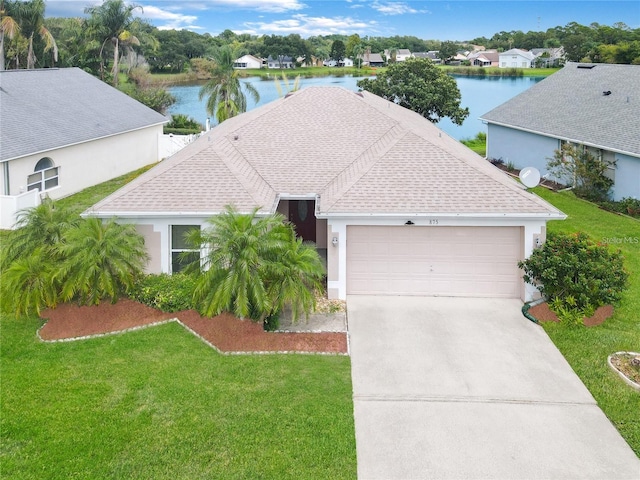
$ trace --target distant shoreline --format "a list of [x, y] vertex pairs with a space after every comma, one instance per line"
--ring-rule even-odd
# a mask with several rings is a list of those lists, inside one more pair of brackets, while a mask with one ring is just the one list
[[[333, 67], [305, 67], [290, 69], [250, 69], [238, 71], [240, 76], [244, 78], [249, 77], [274, 78], [282, 78], [283, 73], [288, 79], [293, 79], [298, 76], [302, 78], [310, 78], [330, 76], [374, 76], [378, 73], [385, 71], [387, 67], [373, 68]], [[540, 76], [548, 76], [556, 72], [558, 68], [503, 69], [496, 67], [487, 67], [441, 66], [448, 74], [466, 76], [494, 76], [499, 77]], [[190, 72], [186, 73], [167, 74], [163, 73], [152, 73], [150, 76], [152, 85], [172, 86], [201, 81], [207, 81], [209, 77]]]

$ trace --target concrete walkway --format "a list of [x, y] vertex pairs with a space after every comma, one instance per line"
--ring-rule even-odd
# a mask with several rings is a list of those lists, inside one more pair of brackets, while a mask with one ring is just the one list
[[596, 404], [593, 398], [541, 328], [522, 317], [518, 300], [409, 297], [385, 297], [353, 296], [348, 298], [348, 323], [351, 347], [358, 472], [358, 479], [617, 479], [640, 479], [640, 461]]

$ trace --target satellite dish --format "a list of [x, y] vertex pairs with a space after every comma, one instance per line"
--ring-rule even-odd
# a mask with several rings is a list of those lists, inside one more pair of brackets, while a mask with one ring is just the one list
[[541, 179], [540, 172], [536, 168], [532, 167], [526, 167], [520, 171], [519, 177], [521, 181], [527, 188], [531, 188], [536, 187], [539, 183]]

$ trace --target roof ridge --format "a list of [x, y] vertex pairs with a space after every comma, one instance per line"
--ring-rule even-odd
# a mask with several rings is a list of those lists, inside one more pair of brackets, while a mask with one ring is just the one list
[[341, 196], [345, 193], [365, 175], [382, 157], [389, 150], [402, 138], [406, 135], [406, 131], [401, 128], [399, 123], [395, 123], [389, 130], [368, 148], [362, 152], [359, 156], [339, 173], [325, 187], [320, 194], [321, 202], [326, 198], [328, 201], [325, 208], [327, 210], [336, 203]]
[[265, 201], [269, 195], [275, 199], [276, 195], [275, 189], [262, 177], [245, 157], [235, 147], [227, 136], [220, 138], [216, 145], [220, 147], [220, 157], [229, 170], [238, 180], [245, 189], [249, 196], [255, 200], [257, 205], [260, 205], [262, 209], [267, 205]]

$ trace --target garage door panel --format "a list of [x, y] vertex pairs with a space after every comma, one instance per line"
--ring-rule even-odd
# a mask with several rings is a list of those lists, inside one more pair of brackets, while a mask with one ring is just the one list
[[516, 227], [383, 227], [349, 226], [347, 232], [347, 294], [437, 295], [448, 296], [486, 296], [518, 298], [521, 273], [517, 269], [521, 248], [521, 228]]

